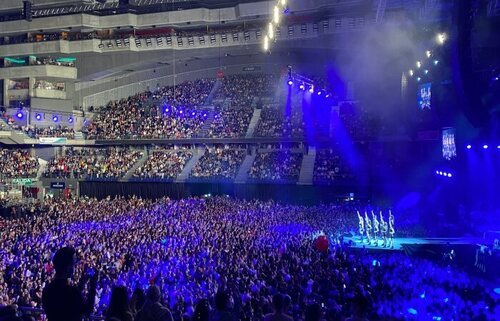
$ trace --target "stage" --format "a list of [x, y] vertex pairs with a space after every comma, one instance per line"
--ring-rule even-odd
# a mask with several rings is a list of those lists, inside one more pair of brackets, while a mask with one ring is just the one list
[[448, 244], [451, 245], [473, 245], [484, 244], [484, 238], [474, 237], [450, 238], [404, 238], [400, 237], [394, 239], [394, 248], [387, 248], [382, 247], [382, 241], [379, 240], [378, 246], [373, 245], [369, 245], [366, 240], [362, 243], [358, 235], [353, 237], [344, 237], [344, 242], [352, 242], [352, 248], [361, 248], [377, 250], [396, 251], [403, 250], [403, 247], [409, 245], [435, 245], [444, 246]]

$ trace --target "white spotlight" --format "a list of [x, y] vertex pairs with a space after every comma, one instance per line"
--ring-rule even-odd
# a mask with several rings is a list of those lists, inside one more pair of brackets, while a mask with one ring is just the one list
[[284, 7], [286, 6], [287, 1], [285, 0], [281, 0], [281, 6]]
[[269, 37], [271, 40], [274, 39], [274, 27], [272, 23], [269, 23], [268, 29], [268, 33]]
[[266, 50], [266, 53], [269, 49], [269, 40], [268, 36], [265, 36], [264, 39], [263, 48], [265, 52]]
[[431, 51], [429, 50], [427, 50], [426, 53], [427, 58], [430, 58], [431, 56]]
[[422, 64], [419, 60], [418, 62], [417, 60], [416, 65], [417, 68], [421, 68]]
[[446, 33], [439, 33], [436, 38], [438, 44], [442, 45], [443, 44], [444, 44], [447, 39], [447, 37]]
[[414, 71], [411, 69], [410, 68], [409, 72], [408, 72], [410, 77], [412, 77], [414, 75]]
[[278, 6], [275, 6], [274, 9], [274, 13], [273, 20], [275, 25], [278, 25], [280, 20], [280, 10]]

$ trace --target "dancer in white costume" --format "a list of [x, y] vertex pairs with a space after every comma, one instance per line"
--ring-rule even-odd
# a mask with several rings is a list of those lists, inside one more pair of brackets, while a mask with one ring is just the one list
[[389, 230], [388, 234], [389, 238], [388, 247], [390, 248], [394, 248], [394, 238], [395, 230], [394, 221], [394, 217], [391, 210], [389, 210]]
[[364, 240], [364, 235], [365, 231], [364, 224], [364, 219], [362, 215], [361, 215], [359, 211], [357, 211], [358, 218], [359, 222], [359, 233], [361, 238], [361, 242], [365, 241]]
[[371, 244], [371, 238], [372, 224], [370, 218], [369, 218], [367, 213], [365, 210], [365, 215], [364, 220], [365, 218], [366, 235], [368, 243], [369, 244]]
[[378, 238], [380, 230], [379, 227], [379, 222], [376, 215], [375, 214], [373, 210], [372, 211], [373, 229], [373, 239], [375, 243], [375, 246], [378, 246]]
[[380, 223], [381, 237], [383, 241], [383, 242], [382, 246], [385, 247], [388, 245], [387, 242], [388, 228], [388, 224], [384, 219], [382, 211], [380, 211]]

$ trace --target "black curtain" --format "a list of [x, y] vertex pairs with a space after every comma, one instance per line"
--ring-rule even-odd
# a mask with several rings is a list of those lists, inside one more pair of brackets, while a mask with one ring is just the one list
[[80, 195], [84, 196], [95, 197], [101, 199], [110, 196], [139, 196], [143, 198], [153, 199], [167, 196], [173, 199], [178, 199], [195, 196], [201, 196], [206, 194], [217, 195], [227, 195], [234, 198], [247, 199], [273, 200], [292, 204], [309, 204], [328, 203], [344, 197], [349, 193], [354, 192], [357, 198], [365, 198], [366, 194], [351, 188], [332, 186], [313, 186], [270, 184], [244, 184], [222, 183], [170, 183], [148, 182], [108, 182], [86, 181], [80, 183]]

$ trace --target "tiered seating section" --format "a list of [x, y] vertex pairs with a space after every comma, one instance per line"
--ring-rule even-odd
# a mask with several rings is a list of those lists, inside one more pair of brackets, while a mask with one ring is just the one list
[[88, 139], [123, 139], [148, 138], [152, 139], [165, 138], [191, 138], [196, 137], [207, 118], [208, 111], [202, 108], [212, 89], [215, 82], [215, 79], [200, 79], [195, 81], [190, 81], [174, 86], [167, 86], [159, 88], [154, 92], [147, 92], [135, 95], [125, 99], [111, 102], [106, 106], [100, 109], [92, 122], [86, 129]]
[[273, 137], [296, 138], [300, 138], [304, 136], [304, 125], [301, 113], [294, 111], [290, 115], [286, 115], [284, 110], [281, 110], [275, 106], [267, 106], [262, 109], [261, 119], [257, 126], [254, 136], [257, 137]]
[[249, 172], [249, 178], [253, 180], [259, 180], [275, 182], [297, 182], [300, 172], [302, 159], [303, 155], [298, 152], [294, 152], [287, 150], [282, 151], [259, 152]]
[[69, 139], [75, 139], [75, 133], [74, 129], [67, 126], [58, 125], [58, 126], [41, 127], [30, 125], [31, 126], [26, 126], [21, 129], [29, 136], [36, 139], [43, 137], [63, 137]]
[[245, 149], [229, 149], [222, 147], [212, 147], [206, 149], [205, 152], [193, 169], [192, 168], [191, 177], [196, 180], [202, 179], [231, 180], [235, 178], [239, 168], [245, 157], [246, 153]]
[[[166, 146], [155, 147], [147, 151], [143, 149], [117, 148], [66, 148], [58, 155], [47, 163], [43, 176], [46, 178], [92, 180], [113, 180], [122, 179], [142, 157], [147, 152], [147, 157], [139, 167], [133, 169], [129, 176], [131, 181], [173, 181], [178, 178], [188, 162], [196, 152], [190, 147], [181, 147]], [[248, 182], [296, 183], [300, 173], [304, 150], [297, 146], [280, 149], [277, 145], [260, 145], [253, 163], [248, 172]], [[215, 181], [222, 180], [233, 181], [250, 149], [239, 145], [209, 145], [205, 150], [190, 172], [189, 181]], [[315, 161], [313, 178], [314, 184], [333, 184], [354, 179], [354, 174], [337, 149], [317, 149]], [[30, 155], [27, 151], [17, 150], [0, 149], [0, 168], [3, 178], [35, 177], [39, 166], [37, 158]]]
[[58, 156], [50, 161], [47, 165], [46, 171], [44, 173], [44, 177], [51, 178], [66, 178], [87, 179], [110, 180], [115, 180], [124, 176], [129, 170], [142, 156], [142, 152], [134, 150], [114, 148], [104, 149], [77, 149], [69, 148], [64, 151], [62, 155]]
[[146, 161], [143, 165], [136, 169], [132, 176], [132, 180], [174, 180], [181, 172], [186, 164], [193, 155], [192, 151], [186, 149], [176, 150], [164, 148], [157, 148], [151, 151]]
[[[339, 105], [339, 112], [342, 128], [330, 128], [329, 113], [313, 115], [302, 111], [302, 99], [296, 97], [289, 101], [276, 94], [280, 84], [277, 76], [262, 74], [246, 74], [242, 75], [229, 75], [219, 80], [211, 78], [188, 81], [172, 86], [159, 87], [155, 90], [137, 94], [124, 99], [113, 101], [98, 109], [92, 120], [88, 121], [82, 131], [87, 139], [93, 140], [150, 139], [229, 138], [245, 137], [251, 120], [256, 108], [262, 108], [259, 120], [253, 132], [254, 138], [280, 138], [329, 137], [332, 129], [334, 137], [336, 129], [343, 129], [349, 137], [355, 140], [367, 140], [377, 136], [379, 130], [376, 116], [354, 103], [346, 102]], [[7, 122], [17, 129], [21, 129], [32, 138], [49, 137], [64, 137], [72, 139], [76, 136], [72, 128], [62, 125], [43, 127], [33, 125], [22, 128], [15, 126], [13, 117], [7, 117]]]
[[0, 178], [16, 178], [21, 177], [26, 178], [31, 177], [35, 177], [38, 169], [39, 163], [36, 157], [30, 155], [28, 151], [17, 149], [0, 149]]
[[332, 149], [319, 149], [316, 154], [313, 181], [317, 184], [331, 184], [349, 179], [353, 176], [347, 165], [345, 161], [341, 156], [340, 152]]

